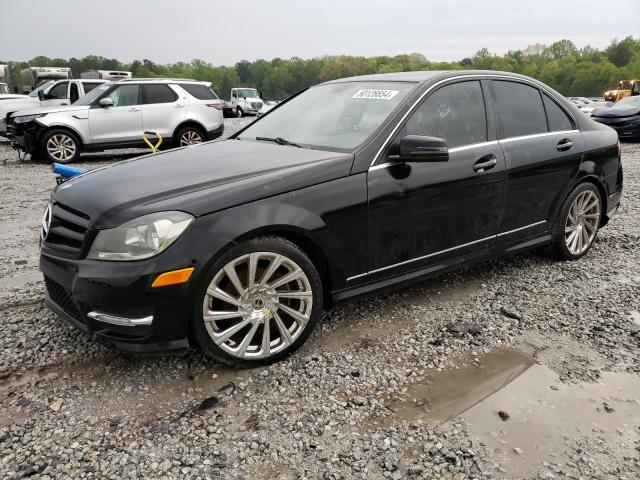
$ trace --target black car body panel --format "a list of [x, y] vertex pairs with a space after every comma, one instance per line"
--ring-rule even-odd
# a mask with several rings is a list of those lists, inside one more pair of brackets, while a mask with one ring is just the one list
[[591, 118], [595, 121], [613, 128], [621, 139], [627, 138], [629, 139], [640, 138], [640, 109], [636, 108], [628, 108], [624, 109], [597, 109], [592, 112]]
[[[413, 72], [362, 77], [369, 81], [415, 82], [415, 88], [367, 142], [350, 154], [245, 140], [230, 140], [189, 147], [127, 161], [89, 173], [60, 186], [52, 196], [54, 226], [63, 227], [58, 245], [48, 238], [42, 245], [41, 269], [57, 294], [57, 311], [65, 311], [102, 339], [124, 349], [166, 349], [186, 345], [194, 292], [204, 270], [234, 243], [263, 234], [279, 234], [300, 246], [317, 265], [329, 300], [340, 300], [433, 275], [479, 259], [508, 254], [545, 244], [560, 204], [578, 183], [588, 181], [599, 187], [608, 213], [612, 213], [620, 202], [623, 175], [615, 131], [589, 119], [561, 95], [533, 79], [509, 73], [472, 71], [468, 72]], [[392, 160], [397, 140], [418, 105], [440, 87], [471, 80], [481, 82], [486, 110], [486, 141], [449, 150], [449, 162], [400, 162]], [[197, 218], [181, 237], [164, 252], [146, 260], [130, 262], [105, 262], [84, 258], [98, 230], [117, 226], [141, 215], [168, 210], [188, 212]], [[504, 139], [490, 82], [505, 79], [535, 88], [555, 101], [573, 125], [568, 129]], [[87, 318], [85, 313], [97, 308], [135, 316], [138, 308], [155, 316], [152, 326], [115, 328]], [[156, 289], [150, 286], [159, 273], [192, 266], [196, 269], [187, 284]], [[496, 160], [487, 171], [475, 168], [482, 159]], [[63, 236], [70, 229], [82, 238], [74, 244]], [[335, 82], [357, 81], [359, 77]]]

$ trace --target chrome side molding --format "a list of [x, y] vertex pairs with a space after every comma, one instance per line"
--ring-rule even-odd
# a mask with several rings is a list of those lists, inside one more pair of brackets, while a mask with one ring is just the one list
[[108, 323], [121, 326], [140, 326], [151, 325], [153, 321], [153, 316], [149, 316], [141, 318], [130, 318], [118, 316], [96, 311], [92, 311], [87, 314], [87, 317], [101, 322]]

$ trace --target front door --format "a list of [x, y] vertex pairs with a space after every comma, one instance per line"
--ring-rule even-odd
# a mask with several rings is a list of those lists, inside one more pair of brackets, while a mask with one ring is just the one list
[[63, 105], [70, 105], [69, 94], [70, 81], [62, 81], [53, 85], [48, 91], [45, 95], [45, 99], [40, 101], [40, 105], [43, 107], [49, 107]]
[[104, 98], [110, 98], [113, 102], [113, 106], [102, 107], [97, 103], [92, 106], [89, 111], [89, 126], [91, 134], [92, 143], [124, 143], [138, 141], [142, 142], [143, 136], [142, 115], [139, 94], [139, 85], [131, 84], [123, 84], [110, 91]]
[[[480, 81], [464, 81], [446, 85], [431, 93], [409, 117], [385, 154], [368, 173], [369, 217], [370, 244], [367, 281], [371, 281], [414, 270], [460, 256], [485, 250], [497, 232], [502, 199], [505, 171], [504, 157], [488, 118], [484, 100], [483, 86]], [[402, 137], [411, 134], [445, 138], [449, 146], [449, 160], [445, 162], [422, 162], [400, 163], [390, 159]]]

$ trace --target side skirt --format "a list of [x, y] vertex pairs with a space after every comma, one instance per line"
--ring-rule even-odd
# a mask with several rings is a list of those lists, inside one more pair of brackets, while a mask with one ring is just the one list
[[490, 248], [486, 250], [462, 256], [423, 268], [386, 278], [370, 283], [332, 292], [332, 301], [337, 302], [374, 293], [379, 293], [398, 289], [425, 279], [431, 278], [447, 272], [455, 270], [463, 266], [484, 260], [506, 256], [543, 246], [551, 242], [551, 233], [546, 233], [539, 236]]

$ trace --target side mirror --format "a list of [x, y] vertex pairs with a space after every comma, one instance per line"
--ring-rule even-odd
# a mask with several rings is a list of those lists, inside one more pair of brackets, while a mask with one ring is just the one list
[[448, 146], [446, 140], [436, 137], [416, 135], [407, 135], [400, 140], [399, 147], [399, 154], [390, 156], [390, 158], [406, 162], [445, 162], [449, 160]]
[[113, 101], [111, 98], [107, 97], [99, 100], [99, 105], [104, 108], [111, 107], [114, 105]]
[[38, 93], [38, 97], [40, 101], [42, 101], [46, 100], [46, 96], [43, 90], [39, 90]]

